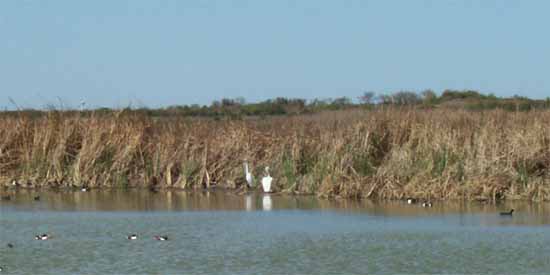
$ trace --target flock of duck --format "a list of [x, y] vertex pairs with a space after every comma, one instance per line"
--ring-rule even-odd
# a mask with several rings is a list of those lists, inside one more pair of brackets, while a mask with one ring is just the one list
[[[45, 241], [49, 240], [53, 237], [52, 236], [48, 234], [39, 234], [34, 237], [35, 240], [41, 241]], [[156, 235], [152, 238], [158, 241], [167, 241], [169, 240], [168, 236], [164, 235]], [[129, 240], [138, 240], [138, 235], [136, 234], [132, 234], [125, 237]], [[8, 243], [7, 246], [10, 249], [16, 248], [15, 247], [12, 243]], [[4, 271], [4, 267], [0, 266], [0, 272]]]
[[[272, 193], [271, 187], [273, 179], [270, 175], [268, 166], [266, 166], [264, 172], [264, 176], [261, 181], [262, 185], [262, 188], [265, 193]], [[253, 187], [253, 176], [249, 169], [248, 163], [246, 160], [244, 163], [244, 170], [246, 182], [248, 187]], [[35, 235], [35, 240], [45, 241], [51, 239], [51, 235], [46, 234]], [[167, 241], [169, 240], [168, 236], [162, 235], [156, 235], [152, 237], [158, 241]], [[421, 202], [421, 207], [431, 207], [433, 206], [432, 202], [426, 200]], [[499, 216], [513, 216], [514, 209], [509, 210], [511, 211], [505, 212], [501, 212]], [[139, 237], [138, 234], [132, 234], [125, 237], [129, 240], [138, 240]], [[408, 198], [407, 203], [412, 205], [418, 203], [418, 200], [414, 198]], [[2, 200], [7, 201], [11, 200], [11, 197], [9, 195], [1, 197]], [[14, 248], [14, 245], [8, 242], [7, 247], [11, 249]], [[84, 187], [80, 189], [83, 192], [87, 192], [89, 188]], [[36, 201], [40, 201], [40, 196], [35, 196], [33, 199]], [[4, 270], [0, 265], [0, 273]]]
[[[511, 211], [501, 212], [498, 214], [501, 216], [513, 216], [514, 209], [509, 210]], [[432, 202], [428, 201], [423, 201], [421, 204], [422, 207], [431, 207], [433, 206]], [[407, 201], [408, 204], [413, 205], [411, 204], [415, 204], [419, 201], [417, 199], [413, 198], [408, 198]]]

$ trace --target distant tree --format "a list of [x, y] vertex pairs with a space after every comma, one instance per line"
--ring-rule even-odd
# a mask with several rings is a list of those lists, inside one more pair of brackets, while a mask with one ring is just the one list
[[217, 109], [221, 107], [221, 102], [217, 100], [216, 100], [212, 102], [211, 107]]
[[479, 92], [471, 90], [460, 91], [456, 90], [444, 90], [441, 96], [441, 100], [443, 101], [459, 99], [482, 99], [486, 97], [486, 96], [480, 94]]
[[401, 105], [412, 105], [419, 104], [421, 101], [419, 95], [414, 92], [406, 91], [399, 91], [401, 92], [397, 92], [392, 95], [392, 101], [394, 104]]
[[351, 99], [347, 97], [339, 97], [341, 98], [337, 98], [333, 100], [333, 104], [340, 105], [350, 105], [351, 103]]
[[359, 97], [359, 101], [364, 104], [372, 104], [374, 99], [376, 95], [375, 92], [369, 91], [365, 92], [364, 92], [362, 96]]
[[380, 95], [379, 94], [378, 98], [380, 102], [381, 103], [386, 105], [387, 104], [391, 104], [393, 103], [393, 99], [391, 95], [387, 95], [384, 94]]
[[435, 104], [437, 100], [437, 96], [435, 92], [433, 90], [427, 89], [429, 90], [423, 90], [425, 91], [421, 92], [423, 102], [428, 105]]
[[244, 97], [238, 97], [234, 99], [235, 103], [238, 105], [245, 105], [246, 103], [246, 101]]

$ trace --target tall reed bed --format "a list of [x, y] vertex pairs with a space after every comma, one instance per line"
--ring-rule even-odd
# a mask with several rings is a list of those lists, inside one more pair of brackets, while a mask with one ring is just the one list
[[388, 109], [386, 110], [329, 112], [305, 116], [280, 117], [238, 120], [204, 120], [175, 117], [158, 119], [125, 111], [110, 115], [80, 117], [79, 115], [53, 111], [39, 118], [0, 116], [0, 183], [10, 187], [15, 180], [21, 187], [64, 186], [119, 187], [150, 186], [194, 189], [214, 187], [239, 188], [244, 186], [243, 160], [249, 160], [257, 184], [265, 166], [270, 166], [277, 190], [282, 192], [363, 198], [394, 199], [405, 198], [490, 200], [515, 199], [550, 201], [550, 111], [538, 111], [514, 113], [500, 111], [478, 112], [434, 110]]

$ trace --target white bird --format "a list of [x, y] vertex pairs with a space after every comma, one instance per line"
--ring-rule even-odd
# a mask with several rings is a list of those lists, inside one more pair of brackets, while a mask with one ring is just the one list
[[269, 193], [271, 192], [271, 186], [273, 178], [270, 176], [269, 172], [269, 168], [267, 165], [265, 169], [266, 177], [265, 175], [262, 179], [262, 185], [264, 192]]
[[245, 175], [248, 186], [248, 187], [252, 187], [253, 182], [253, 178], [251, 172], [250, 173], [248, 163], [246, 160], [244, 163]]

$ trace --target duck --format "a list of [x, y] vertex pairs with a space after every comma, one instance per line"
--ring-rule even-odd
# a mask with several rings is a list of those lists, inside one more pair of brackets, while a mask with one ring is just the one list
[[159, 193], [159, 189], [155, 186], [150, 186], [149, 189], [150, 192], [155, 193], [153, 194]]
[[415, 204], [416, 203], [416, 199], [412, 198], [408, 198], [407, 201], [408, 204]]
[[85, 187], [82, 187], [81, 190], [82, 192], [86, 192], [89, 191], [89, 188]]
[[428, 201], [426, 201], [422, 203], [422, 207], [432, 207], [432, 203]]
[[4, 271], [3, 270], [3, 267], [0, 266], [0, 272]]
[[166, 241], [168, 240], [168, 236], [154, 236], [154, 238], [158, 241]]
[[9, 244], [8, 242], [7, 247], [11, 249], [12, 248], [14, 248], [14, 245], [10, 243]]
[[40, 196], [35, 196], [34, 199], [34, 201], [40, 201]]
[[35, 236], [35, 240], [47, 240], [51, 237], [47, 234], [40, 234], [42, 235], [37, 235]]
[[502, 212], [501, 211], [500, 216], [512, 216], [514, 211], [514, 209], [512, 209], [508, 212]]
[[128, 235], [127, 238], [129, 240], [137, 240], [138, 238], [137, 234], [130, 234], [132, 235]]

